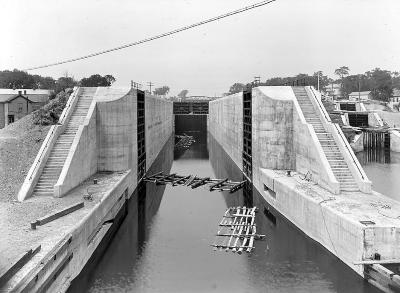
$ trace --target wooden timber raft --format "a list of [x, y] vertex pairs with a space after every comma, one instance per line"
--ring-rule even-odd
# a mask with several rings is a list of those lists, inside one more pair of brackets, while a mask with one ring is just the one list
[[192, 175], [185, 176], [179, 175], [175, 173], [171, 174], [163, 174], [161, 171], [152, 175], [146, 176], [142, 179], [145, 181], [154, 183], [158, 185], [163, 185], [170, 184], [173, 186], [178, 186], [178, 185], [191, 187], [193, 189], [197, 188], [201, 186], [208, 186], [210, 191], [216, 191], [214, 190], [223, 191], [228, 191], [231, 193], [235, 192], [244, 187], [245, 181], [236, 182], [228, 180], [228, 178], [222, 179], [211, 179], [208, 177], [203, 178]]
[[251, 208], [243, 207], [229, 207], [226, 211], [219, 225], [219, 228], [214, 243], [210, 246], [214, 246], [214, 250], [225, 250], [226, 252], [231, 251], [240, 254], [245, 251], [248, 253], [252, 252], [254, 248], [254, 240], [260, 240], [265, 238], [265, 235], [258, 234], [256, 233], [255, 214], [257, 211], [256, 207]]
[[175, 137], [180, 140], [175, 144], [175, 149], [186, 149], [190, 147], [195, 141], [193, 137], [185, 134], [182, 135], [176, 135]]

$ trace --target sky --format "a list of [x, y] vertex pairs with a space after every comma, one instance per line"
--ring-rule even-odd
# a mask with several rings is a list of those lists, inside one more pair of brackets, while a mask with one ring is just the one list
[[[170, 87], [170, 94], [175, 95], [184, 89], [189, 90], [189, 95], [218, 96], [228, 91], [230, 86], [236, 82], [248, 83], [257, 75], [263, 80], [273, 77], [293, 76], [299, 73], [311, 74], [319, 70], [334, 78], [334, 69], [348, 65], [351, 74], [362, 73], [377, 67], [393, 71], [400, 71], [400, 0], [277, 0], [271, 4], [205, 25], [162, 39], [81, 61], [43, 69], [33, 70], [28, 73], [56, 78], [67, 75], [79, 79], [95, 74], [112, 74], [117, 80], [115, 86], [129, 86], [131, 80], [145, 85], [150, 81], [157, 87], [166, 85]], [[0, 25], [1, 29], [0, 70], [23, 69], [81, 56], [137, 41], [256, 3], [258, 1], [230, 0], [66, 0], [0, 0]]]

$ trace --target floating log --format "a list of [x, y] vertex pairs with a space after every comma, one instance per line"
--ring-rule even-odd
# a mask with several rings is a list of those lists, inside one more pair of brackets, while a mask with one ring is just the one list
[[210, 186], [210, 191], [213, 191], [214, 188], [218, 187], [227, 181], [228, 181], [228, 178], [224, 179], [223, 179], [214, 184]]
[[208, 177], [203, 179], [202, 179], [196, 183], [192, 184], [191, 187], [193, 189], [194, 189], [202, 185], [206, 184], [207, 180], [211, 179]]

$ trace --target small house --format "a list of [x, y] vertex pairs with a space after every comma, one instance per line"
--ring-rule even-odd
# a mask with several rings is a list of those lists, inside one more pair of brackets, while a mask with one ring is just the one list
[[349, 94], [349, 100], [352, 101], [363, 101], [372, 99], [372, 96], [371, 91], [362, 91], [360, 92], [353, 92]]
[[0, 129], [18, 120], [34, 111], [38, 109], [48, 102], [51, 92], [50, 90], [28, 89], [0, 89]]

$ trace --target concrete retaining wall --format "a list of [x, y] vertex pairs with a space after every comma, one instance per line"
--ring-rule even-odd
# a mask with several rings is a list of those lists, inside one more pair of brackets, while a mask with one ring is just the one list
[[173, 131], [173, 103], [167, 100], [152, 96], [146, 95], [145, 106], [145, 113], [146, 135], [145, 139], [146, 143], [146, 170], [148, 170], [171, 135]]
[[390, 133], [390, 150], [396, 152], [400, 152], [400, 132], [396, 130], [391, 130]]
[[208, 130], [218, 141], [220, 144], [241, 170], [242, 168], [243, 135], [243, 102], [242, 93], [238, 93], [219, 99], [210, 102], [209, 107]]

